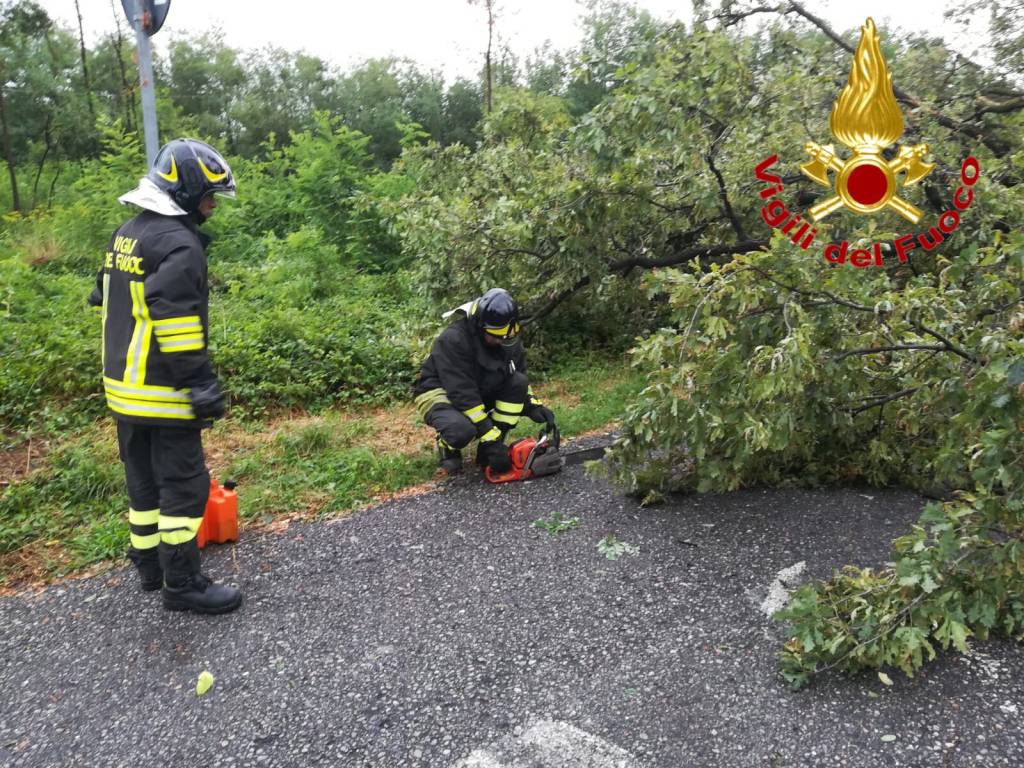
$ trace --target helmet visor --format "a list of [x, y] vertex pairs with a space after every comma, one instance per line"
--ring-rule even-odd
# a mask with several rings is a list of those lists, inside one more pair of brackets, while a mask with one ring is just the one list
[[500, 339], [505, 346], [511, 346], [516, 342], [520, 329], [519, 322], [513, 322], [500, 327], [485, 327], [483, 332]]

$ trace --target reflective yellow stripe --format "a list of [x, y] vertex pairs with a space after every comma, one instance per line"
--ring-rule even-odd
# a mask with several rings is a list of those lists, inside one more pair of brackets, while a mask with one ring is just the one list
[[186, 543], [196, 537], [197, 532], [188, 530], [176, 530], [174, 531], [162, 531], [158, 535], [163, 543], [174, 546]]
[[202, 517], [167, 516], [159, 515], [159, 534], [164, 544], [177, 545], [185, 543], [195, 537], [202, 522]]
[[130, 537], [131, 546], [138, 550], [150, 549], [157, 547], [161, 539], [161, 534], [157, 533], [141, 536], [131, 532]]
[[439, 403], [451, 404], [443, 388], [436, 388], [426, 391], [415, 398], [414, 402], [421, 420], [425, 419], [429, 410]]
[[205, 345], [202, 334], [197, 335], [177, 336], [166, 339], [157, 338], [161, 352], [168, 353], [197, 350], [203, 349]]
[[194, 338], [203, 339], [203, 333], [201, 329], [194, 327], [188, 330], [178, 331], [171, 333], [157, 334], [157, 340], [163, 343], [189, 338]]
[[493, 421], [507, 424], [514, 427], [518, 422], [520, 418], [518, 414], [514, 415], [508, 415], [495, 411], [491, 417]]
[[158, 515], [158, 525], [161, 532], [168, 530], [173, 530], [182, 528], [186, 528], [193, 531], [197, 531], [202, 522], [202, 517]]
[[190, 404], [188, 390], [176, 390], [170, 387], [164, 387], [155, 385], [129, 386], [104, 376], [104, 386], [107, 393], [124, 400], [143, 400], [174, 403], [185, 403]]
[[215, 183], [224, 179], [227, 175], [227, 171], [218, 174], [208, 169], [201, 159], [196, 158], [204, 174], [210, 182]]
[[192, 342], [169, 345], [161, 348], [161, 351], [167, 353], [177, 353], [182, 352], [202, 350], [204, 347], [203, 341], [190, 341]]
[[154, 525], [158, 523], [159, 509], [142, 511], [129, 508], [129, 523], [136, 525]]
[[127, 384], [144, 384], [146, 373], [145, 369], [149, 352], [152, 330], [148, 307], [145, 302], [144, 283], [140, 281], [130, 281], [129, 286], [135, 322], [135, 326], [129, 347], [123, 381]]
[[518, 414], [522, 412], [524, 407], [524, 403], [511, 403], [498, 400], [495, 403], [495, 408], [499, 411], [501, 411], [507, 414]]
[[508, 333], [509, 329], [509, 325], [506, 325], [500, 328], [485, 328], [485, 331], [490, 334], [497, 336], [504, 336]]
[[487, 415], [483, 404], [474, 407], [462, 412], [474, 423], [478, 423], [487, 418]]
[[181, 419], [186, 420], [195, 418], [191, 406], [178, 406], [164, 405], [134, 400], [126, 400], [120, 399], [107, 392], [107, 403], [109, 408], [114, 411], [126, 415], [153, 418]]
[[528, 396], [531, 404], [536, 405], [543, 405], [543, 401], [535, 395], [531, 384], [528, 388]]
[[185, 337], [194, 336], [201, 338], [203, 337], [203, 332], [200, 326], [191, 326], [187, 329], [177, 330], [173, 332], [157, 333], [156, 336], [158, 340], [167, 341]]
[[101, 324], [101, 369], [105, 372], [105, 329], [108, 313], [110, 278], [109, 272], [103, 275], [102, 287]]
[[199, 315], [193, 315], [189, 316], [184, 316], [173, 318], [168, 318], [152, 321], [158, 335], [162, 332], [169, 332], [176, 327], [184, 328], [191, 325], [201, 326], [201, 321]]
[[161, 171], [157, 170], [157, 174], [172, 184], [178, 182], [178, 173], [175, 159], [172, 154], [171, 158], [171, 162], [169, 170], [166, 174]]
[[494, 441], [500, 439], [502, 435], [501, 431], [498, 428], [494, 427], [486, 433], [480, 438], [480, 442], [489, 442]]

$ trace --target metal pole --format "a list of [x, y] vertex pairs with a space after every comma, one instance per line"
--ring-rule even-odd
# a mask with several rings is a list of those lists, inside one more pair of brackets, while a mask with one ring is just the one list
[[159, 141], [155, 95], [153, 83], [152, 52], [149, 37], [143, 28], [144, 16], [141, 0], [135, 0], [134, 6], [133, 23], [136, 32], [142, 109], [147, 168], [152, 168], [159, 148]]

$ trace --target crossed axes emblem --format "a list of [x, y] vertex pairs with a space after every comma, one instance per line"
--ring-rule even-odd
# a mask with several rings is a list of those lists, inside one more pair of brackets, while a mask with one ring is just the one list
[[845, 163], [836, 155], [832, 145], [821, 146], [813, 142], [807, 142], [805, 148], [811, 159], [799, 167], [808, 178], [822, 185], [831, 188], [828, 172], [833, 170], [837, 174], [835, 195], [811, 207], [809, 212], [815, 223], [843, 206], [860, 214], [872, 213], [887, 207], [892, 209], [916, 225], [924, 215], [920, 209], [896, 195], [896, 174], [906, 172], [902, 186], [913, 185], [925, 177], [935, 168], [935, 164], [923, 162], [930, 145], [922, 144], [912, 147], [902, 146], [897, 157], [890, 161], [885, 160], [878, 149], [872, 147], [859, 150]]

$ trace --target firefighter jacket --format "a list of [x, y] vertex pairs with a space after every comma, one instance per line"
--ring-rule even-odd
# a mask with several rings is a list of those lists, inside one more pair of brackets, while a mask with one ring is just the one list
[[189, 388], [215, 379], [206, 346], [208, 337], [208, 290], [205, 246], [208, 241], [189, 218], [143, 211], [113, 233], [89, 303], [101, 307], [103, 381], [107, 404], [117, 419], [135, 423], [196, 428], [208, 424], [194, 417]]
[[[510, 379], [518, 373], [526, 377], [527, 367], [525, 354], [521, 341], [510, 347], [486, 345], [475, 322], [469, 316], [463, 316], [445, 329], [434, 342], [431, 353], [423, 365], [413, 391], [421, 418], [437, 403], [449, 403], [486, 432], [492, 427], [485, 408], [494, 404], [496, 395], [505, 390]], [[531, 390], [527, 397], [526, 408], [532, 403], [539, 404]]]

